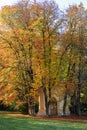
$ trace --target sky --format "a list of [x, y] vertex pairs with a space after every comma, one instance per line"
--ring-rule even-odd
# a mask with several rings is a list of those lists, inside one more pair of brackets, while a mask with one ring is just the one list
[[[85, 8], [87, 9], [87, 0], [55, 0], [58, 4], [60, 9], [62, 10], [67, 8], [68, 6], [69, 8], [69, 5], [75, 4], [79, 5], [77, 4], [83, 3]], [[0, 0], [0, 8], [5, 5], [11, 5], [17, 2], [19, 0]]]

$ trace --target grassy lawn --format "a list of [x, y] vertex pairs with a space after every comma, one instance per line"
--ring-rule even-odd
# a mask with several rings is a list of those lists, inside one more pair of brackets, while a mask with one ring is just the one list
[[0, 115], [0, 130], [87, 130], [87, 125], [86, 123], [76, 122], [63, 121], [51, 120], [39, 119], [29, 118], [17, 117], [19, 118], [15, 117], [12, 117], [4, 115]]

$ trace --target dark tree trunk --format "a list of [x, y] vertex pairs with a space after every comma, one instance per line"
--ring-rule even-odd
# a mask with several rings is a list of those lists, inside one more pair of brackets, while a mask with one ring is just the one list
[[71, 103], [70, 112], [73, 114], [77, 114], [76, 106], [77, 102], [77, 96], [76, 98], [77, 93], [76, 95], [76, 91], [75, 89], [73, 96], [71, 96]]
[[46, 111], [46, 115], [48, 115], [48, 105], [47, 92], [46, 87], [44, 87], [43, 92], [44, 92], [45, 104]]
[[63, 111], [63, 115], [66, 115], [66, 111], [67, 99], [67, 93], [65, 93], [64, 98]]
[[77, 114], [80, 115], [80, 97], [81, 87], [80, 74], [80, 72], [78, 78], [78, 82], [77, 95], [77, 102], [76, 106]]
[[78, 89], [71, 98], [71, 108], [70, 109], [71, 113], [73, 113], [79, 115], [80, 115], [80, 86]]
[[76, 110], [78, 115], [80, 115], [80, 88], [79, 86], [77, 93], [77, 99]]
[[81, 86], [81, 76], [82, 70], [81, 66], [82, 62], [81, 64], [82, 58], [80, 54], [79, 60], [79, 64], [78, 68], [79, 66], [78, 75], [78, 80], [77, 93], [77, 105], [76, 106], [77, 114], [80, 115], [80, 98]]
[[28, 111], [27, 109], [29, 116], [31, 114], [30, 111], [30, 105], [29, 96], [28, 98], [28, 109], [27, 107]]

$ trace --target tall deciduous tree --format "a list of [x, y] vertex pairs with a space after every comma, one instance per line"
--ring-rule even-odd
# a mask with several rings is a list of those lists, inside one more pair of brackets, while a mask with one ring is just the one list
[[[11, 55], [14, 55], [14, 60], [13, 58], [14, 64], [13, 63], [10, 67], [12, 71], [12, 68], [14, 68], [16, 75], [15, 79], [14, 81], [15, 85], [14, 89], [17, 91], [19, 99], [28, 103], [28, 110], [31, 105], [32, 105], [31, 99], [31, 97], [33, 101], [33, 95], [30, 94], [33, 88], [32, 86], [33, 78], [33, 69], [32, 65], [33, 49], [32, 30], [32, 26], [33, 20], [31, 13], [30, 15], [31, 6], [29, 2], [28, 1], [26, 2], [24, 1], [23, 3], [22, 1], [17, 4], [13, 6], [7, 6], [2, 8], [1, 14], [2, 20], [2, 25], [3, 23], [5, 28], [2, 28], [1, 33], [0, 31], [1, 42], [5, 43], [6, 46], [4, 46], [10, 49]], [[10, 56], [9, 57], [10, 59]]]
[[72, 108], [76, 111], [73, 111], [79, 115], [80, 115], [80, 98], [82, 87], [83, 81], [82, 79], [83, 75], [82, 75], [85, 62], [85, 57], [84, 55], [87, 44], [86, 46], [86, 26], [87, 28], [86, 21], [87, 12], [84, 8], [82, 4], [81, 3], [78, 7], [76, 6], [71, 6], [68, 11], [66, 15], [67, 20], [67, 24], [66, 29], [67, 30], [65, 35], [66, 39], [66, 43], [68, 47], [67, 51], [69, 51], [71, 48], [70, 54], [71, 52], [70, 57], [71, 65], [69, 75], [69, 79], [71, 79], [74, 87], [73, 88], [74, 92], [74, 96], [72, 96], [73, 107], [75, 108]]
[[[62, 23], [63, 19], [63, 15], [61, 11], [59, 9], [57, 5], [54, 1], [45, 1], [36, 5], [37, 6], [36, 11], [37, 12], [36, 15], [40, 17], [39, 18], [38, 21], [36, 25], [38, 30], [38, 34], [37, 35], [38, 39], [36, 43], [37, 48], [36, 48], [38, 59], [37, 58], [38, 65], [40, 65], [41, 85], [42, 85], [45, 99], [46, 114], [48, 115], [49, 103], [49, 102], [51, 98], [51, 94], [53, 82], [55, 75], [54, 71], [55, 69], [56, 60], [54, 60], [56, 55], [55, 56], [54, 46], [58, 43], [59, 37], [59, 32], [60, 26]], [[38, 9], [40, 11], [37, 11], [37, 7]], [[39, 51], [39, 56], [38, 54]], [[38, 41], [39, 39], [39, 43]]]

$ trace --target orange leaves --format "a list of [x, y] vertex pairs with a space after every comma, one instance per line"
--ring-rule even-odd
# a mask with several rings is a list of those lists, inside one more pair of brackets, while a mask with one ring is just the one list
[[4, 100], [2, 101], [6, 104], [9, 104], [14, 101], [17, 97], [16, 98], [17, 94], [15, 90], [14, 92], [14, 90], [11, 85], [12, 84], [8, 84], [8, 85], [4, 87], [0, 87], [0, 100]]
[[67, 11], [67, 13], [68, 11], [67, 16], [74, 17], [75, 17], [78, 10], [78, 8], [75, 4], [74, 6], [71, 6]]
[[[29, 4], [25, 2], [22, 1], [22, 3], [19, 2], [17, 5], [4, 7], [1, 11], [1, 14], [2, 18], [0, 19], [1, 23], [0, 40], [0, 57], [5, 68], [1, 71], [1, 75], [0, 81], [4, 83], [5, 82], [7, 83], [3, 90], [2, 91], [2, 96], [6, 93], [5, 97], [7, 101], [15, 98], [16, 94], [14, 90], [15, 88], [20, 97], [22, 94], [23, 98], [21, 99], [27, 100], [26, 97], [33, 97], [34, 92], [32, 88], [36, 89], [41, 86], [43, 85], [43, 83], [42, 79], [44, 79], [44, 84], [46, 88], [50, 87], [54, 89], [56, 88], [61, 89], [60, 93], [65, 91], [65, 84], [67, 84], [67, 90], [73, 89], [73, 84], [69, 80], [71, 75], [74, 83], [75, 82], [76, 84], [76, 77], [74, 77], [78, 70], [78, 49], [81, 41], [79, 37], [83, 37], [83, 35], [82, 31], [80, 34], [80, 28], [83, 24], [82, 20], [80, 20], [80, 15], [79, 8], [77, 6], [73, 6], [69, 8], [65, 17], [66, 21], [63, 21], [63, 17], [60, 12], [61, 12], [55, 4], [55, 2], [49, 1], [51, 2], [45, 1], [47, 2]], [[76, 66], [74, 75], [73, 77], [73, 72], [72, 67], [75, 62]], [[64, 30], [65, 31], [61, 33], [61, 28], [62, 26]], [[70, 69], [71, 70], [69, 72], [68, 69]], [[82, 16], [81, 19], [83, 18]], [[70, 68], [69, 67], [70, 64]]]

